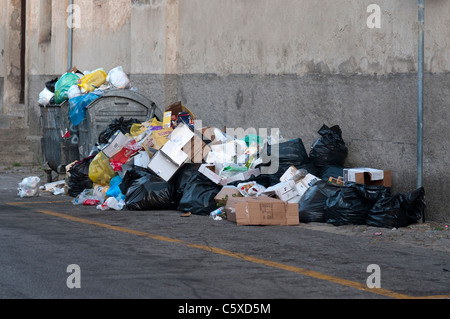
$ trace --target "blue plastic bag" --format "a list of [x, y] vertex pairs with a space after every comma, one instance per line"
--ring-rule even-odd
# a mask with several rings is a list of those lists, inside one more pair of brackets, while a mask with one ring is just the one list
[[110, 186], [107, 192], [106, 191], [106, 196], [111, 197], [117, 197], [123, 194], [119, 186], [122, 181], [122, 178], [118, 175], [111, 179], [109, 186]]
[[75, 126], [79, 125], [84, 119], [86, 115], [85, 109], [86, 111], [87, 106], [103, 94], [103, 92], [94, 92], [82, 95], [73, 98], [69, 100], [69, 115], [71, 123]]

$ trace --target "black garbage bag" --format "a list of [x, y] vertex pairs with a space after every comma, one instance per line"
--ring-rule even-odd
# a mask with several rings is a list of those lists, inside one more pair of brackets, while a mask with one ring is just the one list
[[[135, 176], [143, 175], [132, 182], [125, 193], [125, 204], [128, 209], [133, 210], [177, 210], [177, 204], [174, 200], [174, 189], [173, 184], [164, 180], [150, 171], [138, 170]], [[126, 184], [121, 183], [119, 188], [126, 188]], [[130, 179], [127, 179], [126, 183], [130, 183]]]
[[202, 163], [185, 163], [175, 174], [171, 179], [172, 184], [173, 183], [175, 190], [174, 198], [177, 203], [179, 203], [183, 195], [184, 191], [185, 188], [188, 181], [192, 176], [192, 175], [197, 173]]
[[89, 167], [91, 162], [95, 158], [96, 154], [85, 158], [82, 160], [77, 162], [70, 168], [67, 182], [68, 190], [68, 195], [72, 197], [76, 197], [86, 189], [90, 189], [93, 188], [93, 183], [89, 176]]
[[214, 199], [216, 195], [217, 195], [223, 187], [214, 183], [200, 172], [195, 172], [185, 184], [183, 194], [179, 203], [178, 210], [186, 212], [191, 212], [192, 214], [203, 215], [208, 215], [218, 207]]
[[413, 191], [404, 194], [398, 193], [388, 197], [383, 198], [376, 202], [374, 206], [370, 210], [366, 221], [367, 225], [371, 226], [387, 228], [396, 228], [405, 227], [411, 224], [418, 222], [422, 219], [426, 207], [425, 196], [425, 192], [423, 186]]
[[110, 138], [118, 131], [120, 131], [124, 134], [130, 133], [130, 130], [133, 124], [138, 123], [136, 124], [141, 124], [141, 121], [137, 119], [130, 119], [126, 120], [122, 117], [118, 119], [115, 119], [110, 123], [106, 129], [99, 134], [98, 141], [100, 145], [108, 143]]
[[120, 189], [122, 194], [127, 194], [128, 190], [130, 187], [134, 182], [142, 177], [149, 175], [151, 172], [147, 169], [140, 166], [133, 166], [133, 167], [127, 170], [124, 175], [119, 186]]
[[340, 187], [340, 189], [329, 197], [326, 203], [325, 212], [325, 219], [327, 223], [330, 223], [336, 226], [347, 225], [365, 225], [370, 210], [377, 201], [390, 195], [390, 189], [383, 186], [371, 186], [362, 184], [350, 183], [346, 183], [345, 186]]
[[318, 175], [319, 178], [325, 180], [329, 180], [330, 177], [336, 178], [343, 177], [343, 175], [344, 167], [338, 166], [328, 165], [330, 166], [324, 166], [318, 169], [319, 174]]
[[[304, 146], [302, 139], [296, 138], [286, 142], [280, 143], [275, 146], [267, 145], [267, 155], [271, 158], [276, 156], [276, 158], [278, 161], [278, 167], [276, 172], [272, 174], [266, 174], [270, 176], [271, 180], [270, 184], [273, 185], [280, 182], [279, 178], [283, 175], [290, 166], [294, 166], [298, 169], [304, 169], [313, 175], [317, 175], [317, 170], [313, 163], [309, 157], [307, 152]], [[272, 160], [267, 163], [260, 165], [260, 168], [265, 166], [274, 165], [274, 161], [273, 163]], [[265, 155], [263, 153], [263, 161]], [[278, 155], [276, 152], [277, 149]]]
[[319, 167], [328, 166], [339, 166], [343, 167], [346, 158], [348, 154], [348, 149], [342, 137], [342, 132], [339, 126], [336, 125], [331, 128], [324, 124], [321, 129], [317, 132], [322, 136], [316, 140], [312, 146], [309, 156], [315, 166]]
[[338, 191], [340, 190], [340, 186], [335, 185], [323, 180], [319, 180], [310, 187], [303, 195], [299, 203], [299, 218], [300, 222], [306, 223], [313, 222], [325, 222], [325, 209], [328, 198]]
[[280, 183], [280, 181], [275, 181], [275, 177], [271, 174], [261, 174], [257, 176], [252, 175], [246, 180], [240, 180], [231, 182], [227, 185], [234, 186], [236, 186], [241, 183], [254, 182], [267, 188], [275, 184]]
[[50, 91], [50, 92], [55, 93], [55, 85], [58, 80], [58, 78], [54, 78], [56, 79], [53, 79], [45, 83], [46, 88]]

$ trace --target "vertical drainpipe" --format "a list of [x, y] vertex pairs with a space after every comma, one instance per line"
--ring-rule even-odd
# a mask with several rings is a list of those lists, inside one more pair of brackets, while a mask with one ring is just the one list
[[424, 52], [424, 0], [419, 0], [419, 36], [418, 59], [418, 106], [417, 127], [418, 131], [417, 136], [417, 175], [417, 186], [422, 188], [423, 178], [423, 100], [424, 102], [423, 93], [423, 86]]
[[67, 71], [69, 71], [72, 67], [72, 55], [73, 51], [72, 47], [73, 43], [73, 0], [69, 0], [69, 7], [68, 32], [68, 46]]
[[26, 74], [26, 10], [27, 12], [26, 5], [26, 0], [21, 0], [21, 32], [20, 63], [20, 95], [19, 99], [21, 104], [25, 103], [25, 96]]
[[[423, 94], [424, 88], [423, 78], [424, 68], [424, 0], [418, 0], [419, 18], [419, 30], [418, 63], [418, 89], [417, 122], [417, 188], [423, 187], [423, 106], [424, 98]], [[425, 220], [425, 216], [423, 216], [423, 223]]]

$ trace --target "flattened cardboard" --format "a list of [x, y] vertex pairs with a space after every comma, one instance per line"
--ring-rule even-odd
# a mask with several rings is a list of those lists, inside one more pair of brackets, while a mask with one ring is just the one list
[[228, 200], [226, 208], [227, 219], [235, 223], [239, 226], [249, 225], [280, 226], [292, 226], [299, 225], [298, 203], [286, 203], [278, 199], [267, 197], [233, 197]]

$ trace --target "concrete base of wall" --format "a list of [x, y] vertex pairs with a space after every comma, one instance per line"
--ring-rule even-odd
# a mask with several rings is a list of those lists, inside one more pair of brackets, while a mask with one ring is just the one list
[[[363, 166], [391, 170], [393, 175], [393, 192], [404, 192], [414, 190], [416, 186], [417, 79], [415, 74], [400, 74], [385, 76], [367, 76], [315, 75], [299, 76], [290, 74], [284, 75], [268, 75], [236, 74], [224, 76], [213, 74], [192, 74], [167, 76], [159, 74], [132, 74], [130, 78], [133, 86], [137, 87], [140, 93], [151, 99], [161, 108], [180, 99], [207, 126], [242, 128], [278, 128], [285, 139], [300, 137], [308, 151], [319, 136], [317, 132], [323, 124], [340, 126], [349, 150], [346, 166], [351, 167]], [[446, 222], [450, 222], [450, 201], [447, 196], [450, 184], [446, 177], [450, 146], [448, 125], [450, 116], [446, 109], [450, 101], [450, 74], [427, 74], [425, 79], [424, 180], [427, 202], [427, 219]], [[37, 98], [46, 81], [56, 76], [31, 76], [29, 84], [29, 123], [31, 135], [39, 135]]]

